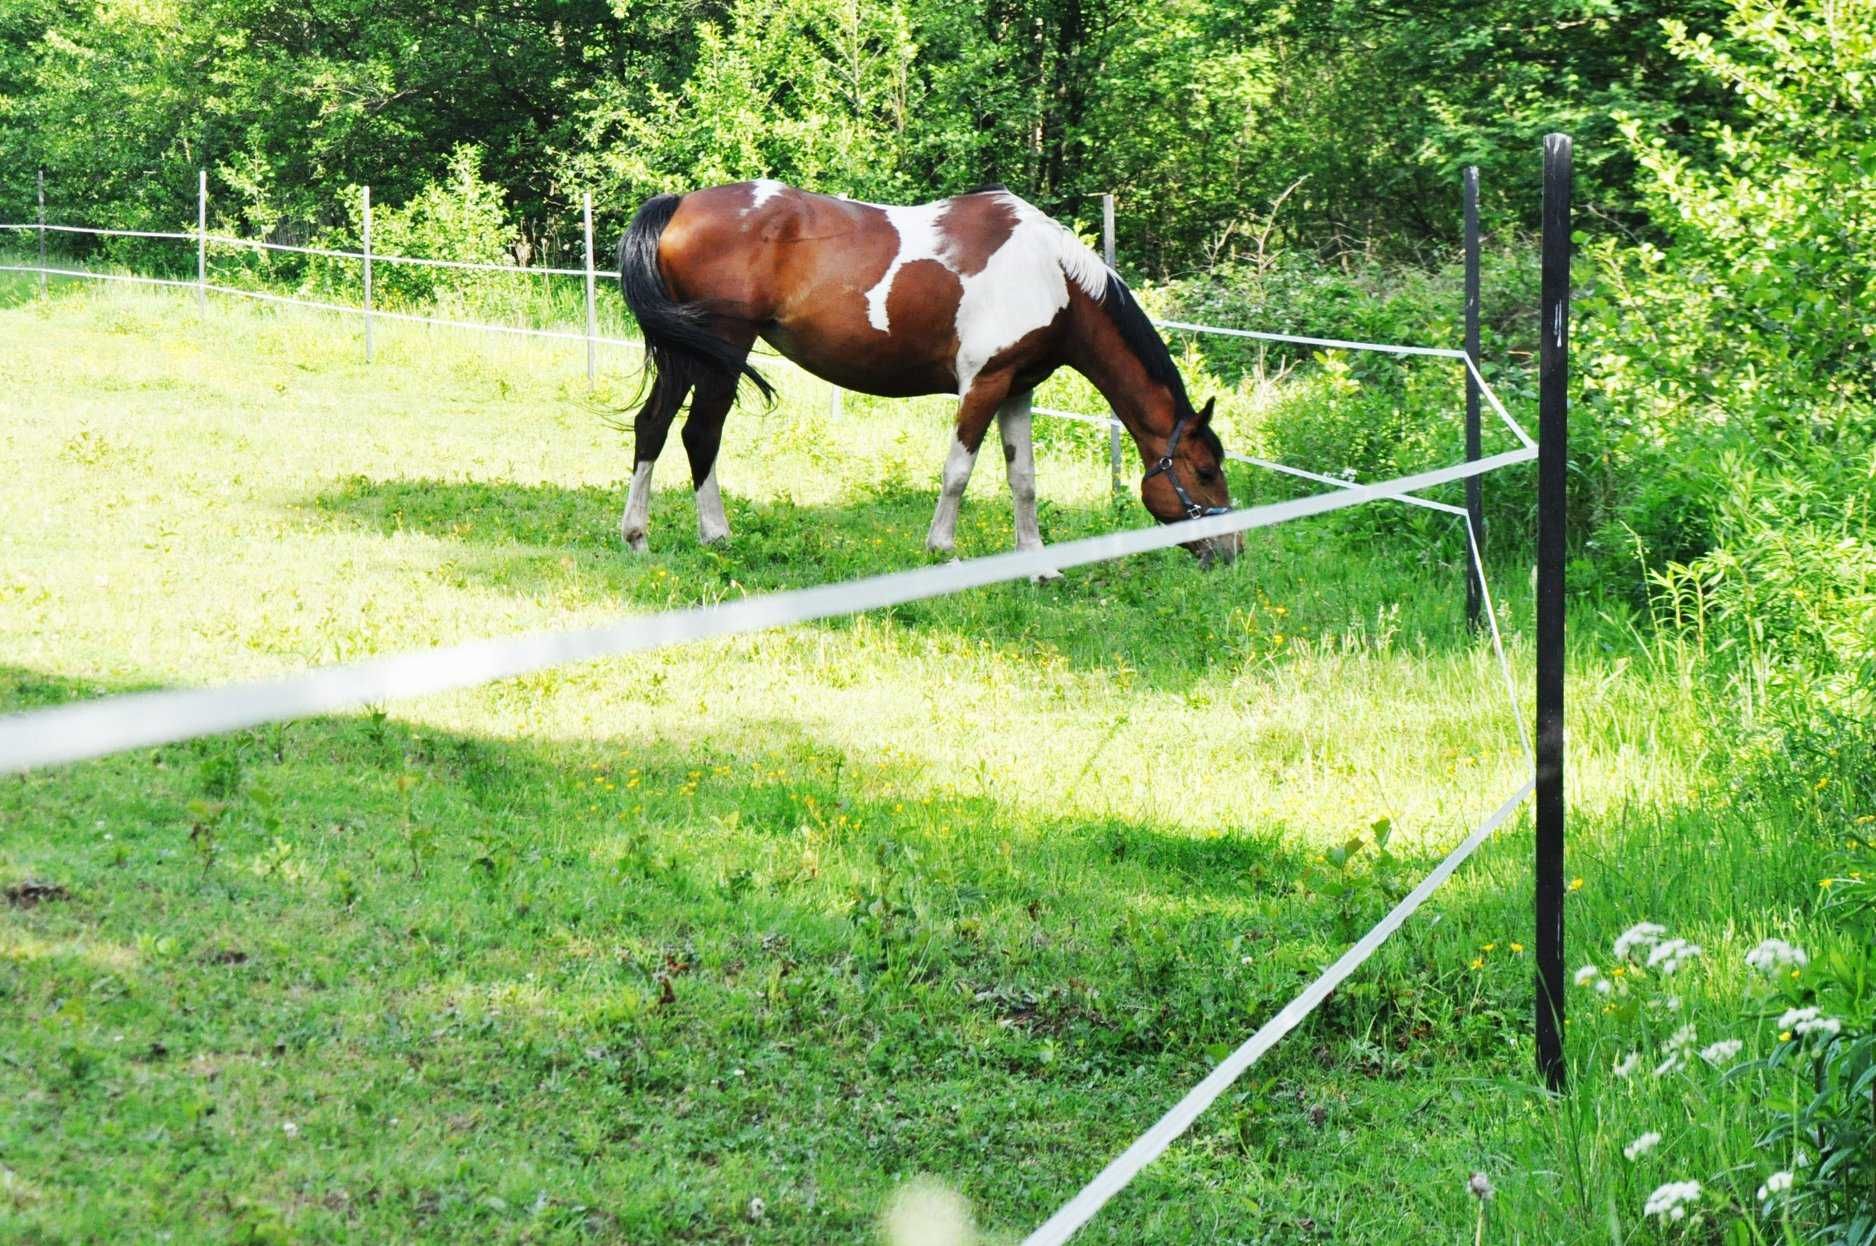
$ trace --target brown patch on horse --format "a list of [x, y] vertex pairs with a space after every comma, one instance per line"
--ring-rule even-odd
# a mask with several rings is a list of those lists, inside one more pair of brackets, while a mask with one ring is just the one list
[[1014, 231], [1019, 218], [1015, 207], [999, 192], [969, 194], [952, 200], [937, 219], [937, 229], [943, 241], [942, 253], [954, 269], [965, 277], [981, 272]]
[[1035, 389], [1057, 369], [1074, 310], [1072, 301], [1047, 325], [1032, 331], [993, 356], [986, 364], [980, 375], [1009, 370], [1014, 374], [1010, 392], [1020, 393]]
[[893, 333], [927, 339], [934, 343], [942, 355], [955, 356], [957, 349], [956, 318], [962, 294], [960, 277], [935, 259], [919, 259], [903, 266], [897, 272], [887, 298], [886, 309]]

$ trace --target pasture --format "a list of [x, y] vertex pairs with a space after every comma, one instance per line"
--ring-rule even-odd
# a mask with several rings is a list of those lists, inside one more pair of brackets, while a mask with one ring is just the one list
[[[1206, 574], [1179, 551], [814, 626], [555, 671], [466, 692], [113, 758], [0, 782], [0, 1228], [16, 1241], [867, 1242], [893, 1189], [923, 1172], [968, 1197], [989, 1242], [1017, 1241], [1335, 955], [1529, 773], [1489, 646], [1465, 632], [1456, 531], [1314, 520], [1253, 534], [1238, 565]], [[157, 294], [59, 286], [43, 301], [24, 279], [1, 286], [0, 710], [155, 685], [207, 682], [919, 565], [947, 428], [944, 405], [847, 398], [837, 431], [822, 387], [776, 367], [778, 408], [731, 414], [720, 468], [734, 539], [700, 549], [678, 445], [661, 460], [649, 555], [618, 548], [630, 440], [609, 424], [629, 399], [632, 358], [609, 356], [590, 396], [577, 349], [384, 326], [367, 368], [352, 324]], [[1619, 1152], [1641, 1128], [1676, 1129], [1683, 1155], [1751, 1156], [1753, 1129], [1710, 1099], [1673, 1122], [1668, 1092], [1610, 1078], [1627, 1020], [1575, 1001], [1568, 1046], [1577, 1093], [1558, 1108], [1532, 1087], [1528, 809], [1355, 977], [1084, 1232], [1091, 1243], [1456, 1241], [1478, 1227], [1468, 1174], [1491, 1175], [1486, 1241], [1650, 1241], [1639, 1199], [1663, 1177]], [[1571, 965], [1644, 916], [1705, 945], [1682, 990], [1703, 1034], [1741, 1029], [1730, 966], [1765, 933], [1831, 942], [1807, 907], [1833, 846], [1810, 827], [1829, 791], [1805, 776], [1744, 806], [1671, 642], [1643, 638], [1618, 610], [1575, 602], [1570, 653]], [[1112, 508], [1100, 432], [1037, 420], [1043, 536], [1051, 542], [1147, 521], [1137, 502]], [[1492, 577], [1521, 694], [1529, 688], [1529, 534], [1495, 532]], [[1009, 494], [987, 455], [958, 527], [963, 557], [1009, 547]]]

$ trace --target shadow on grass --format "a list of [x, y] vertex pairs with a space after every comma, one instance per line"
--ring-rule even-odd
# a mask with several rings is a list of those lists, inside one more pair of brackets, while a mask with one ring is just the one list
[[[1452, 652], [1480, 642], [1463, 625], [1460, 551], [1421, 541], [1391, 548], [1336, 538], [1319, 523], [1252, 532], [1239, 563], [1207, 572], [1179, 548], [1074, 570], [1053, 586], [1017, 584], [892, 608], [880, 614], [900, 626], [984, 639], [1084, 669], [1126, 666], [1153, 687], [1183, 689], [1209, 674], [1233, 674], [1248, 663], [1282, 660], [1284, 635], [1349, 634]], [[805, 587], [918, 566], [933, 560], [922, 547], [933, 495], [901, 484], [883, 485], [850, 502], [832, 505], [726, 499], [733, 538], [706, 548], [695, 539], [693, 505], [687, 489], [662, 489], [654, 500], [651, 554], [629, 555], [616, 538], [623, 489], [482, 481], [352, 477], [311, 499], [309, 507], [329, 520], [385, 534], [417, 532], [463, 546], [441, 572], [504, 591], [655, 609], [683, 607], [748, 593]], [[1009, 539], [1008, 507], [972, 500], [960, 524], [960, 547], [970, 556], [1003, 551]], [[1044, 505], [1044, 537], [1055, 542], [1110, 531], [1118, 525], [1111, 509]], [[1144, 513], [1130, 506], [1118, 523], [1139, 523]]]
[[[1041, 816], [937, 788], [926, 773], [832, 747], [784, 721], [761, 725], [759, 749], [697, 740], [547, 742], [480, 738], [369, 715], [294, 723], [11, 779], [0, 785], [0, 885], [33, 877], [68, 896], [0, 915], [5, 1091], [18, 1109], [9, 1162], [58, 1196], [28, 1210], [48, 1238], [80, 1236], [92, 1221], [223, 1237], [274, 1216], [299, 1240], [445, 1240], [503, 1231], [502, 1208], [532, 1204], [564, 1219], [564, 1240], [734, 1239], [752, 1193], [768, 1201], [767, 1241], [861, 1240], [900, 1172], [944, 1172], [1005, 1225], [1031, 1224], [1307, 981], [1432, 863], [1406, 860], [1393, 878], [1358, 862], [1343, 896], [1310, 881], [1313, 863], [1274, 825], [1210, 835], [1126, 820]], [[1517, 822], [1201, 1125], [1200, 1172], [1160, 1171], [1145, 1187], [1193, 1206], [1209, 1197], [1208, 1156], [1287, 1167], [1324, 1140], [1323, 1119], [1358, 1088], [1448, 1067], [1528, 1080], [1530, 965], [1502, 950], [1472, 968], [1480, 941], [1516, 939], [1530, 925], [1525, 844]], [[1572, 930], [1612, 936], [1676, 878], [1714, 869], [1714, 845], [1737, 832], [1684, 810], [1650, 809], [1577, 823], [1578, 861], [1647, 861], [1572, 901]], [[1777, 902], [1754, 853], [1738, 854], [1678, 921], [1733, 920], [1740, 905]], [[0, 670], [0, 711], [64, 702], [105, 689], [19, 668]], [[279, 1120], [293, 1119], [317, 1149], [295, 1151]], [[1464, 1133], [1464, 1104], [1434, 1116]], [[165, 1146], [115, 1149], [155, 1131]], [[1342, 1098], [1311, 1098], [1327, 1076]]]
[[[1162, 827], [1038, 817], [939, 789], [906, 767], [830, 748], [787, 723], [764, 724], [760, 750], [662, 738], [641, 744], [504, 741], [437, 731], [369, 714], [292, 723], [26, 775], [0, 785], [0, 884], [30, 878], [57, 884], [63, 898], [4, 916], [5, 1070], [20, 1117], [8, 1160], [55, 1194], [33, 1212], [53, 1240], [111, 1222], [221, 1238], [277, 1217], [296, 1239], [460, 1240], [518, 1197], [628, 1241], [734, 1237], [752, 1191], [769, 1199], [768, 1241], [861, 1240], [899, 1173], [920, 1168], [952, 1173], [1014, 1221], [1032, 1218], [1086, 1166], [1081, 1155], [1057, 1152], [1039, 1182], [1031, 1157], [1059, 1123], [1085, 1114], [1090, 1081], [1132, 1080], [1143, 1065], [1174, 1086], [1203, 1066], [1207, 1046], [1238, 1038], [1245, 1008], [1274, 1008], [1324, 950], [1283, 936], [1310, 925], [1306, 907], [1279, 900], [1302, 863], [1270, 833], [1201, 838]], [[36, 671], [0, 670], [0, 711], [54, 704], [104, 691]], [[280, 1131], [283, 1118], [319, 1143], [303, 1156]], [[166, 1145], [120, 1152], [121, 1139], [161, 1135]]]

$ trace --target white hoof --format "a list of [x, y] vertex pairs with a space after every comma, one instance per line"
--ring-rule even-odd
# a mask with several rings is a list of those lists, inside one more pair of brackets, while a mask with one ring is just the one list
[[648, 545], [647, 533], [643, 530], [634, 531], [622, 530], [622, 539], [628, 551], [634, 553], [643, 553], [647, 551]]
[[1049, 570], [1038, 573], [1031, 577], [1031, 582], [1037, 585], [1046, 585], [1062, 581], [1066, 578], [1061, 571]]

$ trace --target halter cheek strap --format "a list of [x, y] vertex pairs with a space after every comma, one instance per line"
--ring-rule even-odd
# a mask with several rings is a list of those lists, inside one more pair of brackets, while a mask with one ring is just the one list
[[1145, 474], [1144, 479], [1149, 480], [1158, 475], [1165, 475], [1188, 519], [1193, 519], [1228, 513], [1229, 507], [1203, 507], [1193, 499], [1183, 485], [1174, 467], [1174, 460], [1187, 423], [1195, 413], [1189, 411], [1177, 419], [1167, 442], [1165, 453]]

